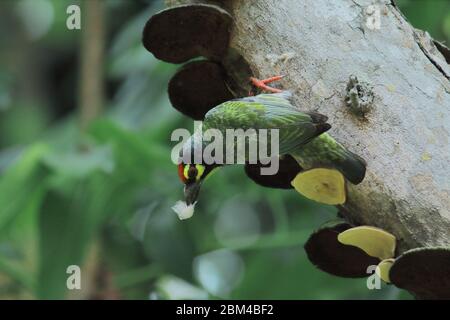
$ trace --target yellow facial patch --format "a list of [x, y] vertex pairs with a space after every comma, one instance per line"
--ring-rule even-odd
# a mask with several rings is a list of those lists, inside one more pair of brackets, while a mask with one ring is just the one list
[[195, 176], [196, 181], [200, 180], [205, 170], [205, 166], [198, 164], [196, 164], [195, 167], [192, 166], [194, 165], [185, 165], [183, 172], [184, 177], [188, 180], [191, 178], [189, 174], [192, 172], [193, 168], [195, 168], [194, 170]]
[[202, 165], [197, 164], [196, 166], [195, 164], [196, 170], [197, 168], [197, 173], [196, 180], [199, 180], [202, 176], [205, 170], [205, 167]]
[[184, 171], [183, 173], [186, 180], [190, 179], [189, 178], [189, 174], [188, 176], [190, 165], [185, 165], [184, 167]]

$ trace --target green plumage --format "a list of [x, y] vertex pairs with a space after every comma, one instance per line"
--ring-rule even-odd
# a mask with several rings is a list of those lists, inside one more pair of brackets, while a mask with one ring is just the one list
[[217, 129], [225, 133], [225, 129], [279, 129], [279, 141], [280, 155], [289, 154], [293, 156], [305, 170], [315, 167], [326, 167], [338, 169], [350, 182], [356, 184], [361, 182], [365, 174], [365, 163], [363, 159], [347, 150], [330, 136], [325, 133], [330, 127], [325, 116], [315, 113], [301, 112], [291, 105], [289, 92], [275, 94], [262, 94], [252, 97], [237, 99], [225, 102], [210, 110], [205, 116], [203, 124], [203, 131], [212, 128]]

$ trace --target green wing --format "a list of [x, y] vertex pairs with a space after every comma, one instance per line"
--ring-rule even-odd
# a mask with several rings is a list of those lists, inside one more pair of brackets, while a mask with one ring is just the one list
[[256, 129], [279, 129], [280, 149], [280, 154], [285, 154], [308, 142], [312, 139], [330, 128], [330, 125], [326, 123], [327, 118], [323, 115], [312, 113], [305, 113], [298, 110], [293, 107], [289, 99], [291, 94], [285, 90], [285, 92], [274, 94], [261, 94], [256, 96], [237, 99], [225, 102], [212, 109], [205, 115], [205, 119], [203, 125], [203, 129], [215, 128], [223, 131], [226, 129], [236, 129], [240, 128], [246, 130], [251, 128]]

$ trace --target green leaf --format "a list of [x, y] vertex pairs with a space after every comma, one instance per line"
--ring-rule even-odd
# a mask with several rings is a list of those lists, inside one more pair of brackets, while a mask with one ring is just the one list
[[41, 165], [41, 160], [48, 151], [48, 146], [41, 144], [35, 144], [26, 150], [21, 156], [19, 160], [6, 171], [0, 180], [0, 231], [15, 220], [21, 213], [27, 212], [31, 212], [30, 207], [36, 207], [40, 202], [40, 197], [35, 196], [41, 194], [45, 187], [45, 178], [49, 171]]
[[87, 150], [75, 150], [70, 152], [58, 153], [54, 153], [47, 155], [44, 159], [45, 164], [58, 174], [64, 175], [76, 178], [81, 178], [87, 176], [94, 171], [98, 170], [107, 173], [111, 173], [114, 169], [114, 161], [111, 147], [107, 145], [102, 146], [91, 147]]
[[170, 206], [167, 202], [164, 202], [154, 210], [148, 221], [143, 239], [144, 249], [147, 256], [160, 265], [168, 272], [188, 280], [192, 280], [192, 263], [195, 251], [194, 244], [188, 232], [189, 220], [185, 223], [181, 223], [174, 212], [171, 211]]
[[87, 249], [111, 210], [109, 202], [111, 192], [107, 184], [107, 179], [102, 173], [94, 173], [87, 179], [75, 183], [71, 194], [62, 193], [58, 191], [52, 190], [47, 194], [40, 212], [39, 228], [40, 234], [39, 250], [40, 258], [37, 291], [37, 296], [42, 299], [63, 299], [66, 293], [67, 267], [71, 265], [77, 265], [81, 267]]

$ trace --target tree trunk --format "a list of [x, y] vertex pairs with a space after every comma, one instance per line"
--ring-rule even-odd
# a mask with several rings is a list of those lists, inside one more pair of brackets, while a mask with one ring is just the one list
[[100, 0], [83, 1], [83, 14], [84, 22], [82, 19], [82, 42], [80, 54], [81, 58], [80, 96], [80, 126], [85, 130], [89, 123], [101, 114], [103, 107], [104, 81], [103, 76], [104, 54], [105, 28], [105, 13], [104, 2]]
[[[208, 1], [168, 0], [167, 4], [198, 3], [221, 4], [232, 14], [234, 21], [231, 44], [248, 62], [255, 76], [262, 78], [279, 74], [287, 76], [281, 81], [281, 86], [294, 92], [296, 105], [301, 109], [317, 111], [328, 116], [332, 135], [349, 149], [366, 159], [368, 168], [365, 180], [357, 186], [348, 185], [348, 201], [342, 208], [343, 215], [353, 222], [380, 227], [394, 234], [398, 238], [399, 253], [414, 247], [450, 245], [450, 68], [427, 34], [418, 32], [409, 24], [391, 1], [349, 0], [308, 0]], [[356, 116], [346, 104], [347, 84], [351, 75], [367, 83], [374, 100], [365, 118]], [[370, 99], [370, 95], [361, 99]]]

